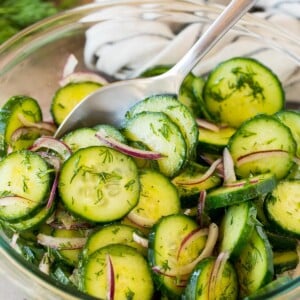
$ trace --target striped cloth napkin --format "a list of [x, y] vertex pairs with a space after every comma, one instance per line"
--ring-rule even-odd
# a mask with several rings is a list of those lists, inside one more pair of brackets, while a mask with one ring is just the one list
[[[102, 20], [87, 31], [84, 55], [86, 65], [92, 70], [120, 79], [132, 78], [137, 76], [147, 69], [156, 65], [176, 63], [206, 29], [206, 27], [197, 22], [184, 28], [179, 34], [175, 34], [176, 28], [158, 21], [160, 16], [144, 14], [144, 21], [140, 21], [140, 12], [131, 8], [130, 15], [132, 21], [124, 23], [117, 18], [113, 21], [105, 21], [113, 15], [120, 17], [124, 14], [129, 15], [125, 7], [113, 7], [82, 19], [82, 22]], [[207, 74], [215, 65], [225, 59], [235, 56], [251, 56], [261, 61], [268, 66], [277, 74], [287, 90], [295, 94], [287, 95], [290, 99], [297, 99], [300, 92], [300, 56], [296, 57], [298, 65], [293, 61], [288, 59], [280, 52], [271, 54], [270, 49], [263, 47], [254, 39], [248, 36], [237, 36], [236, 32], [230, 31], [218, 44], [217, 51], [212, 50], [200, 64], [194, 68], [193, 72], [197, 75]], [[279, 27], [282, 31], [292, 36], [292, 40], [299, 40], [297, 48], [299, 54], [300, 36], [300, 0], [258, 0], [251, 13], [272, 24], [271, 29], [263, 29], [271, 43], [275, 42], [273, 28]], [[179, 22], [195, 21], [204, 16], [194, 15], [192, 11], [189, 15], [177, 12], [173, 20]], [[229, 0], [198, 0], [200, 2], [226, 5]], [[179, 1], [174, 1], [171, 5], [188, 11], [187, 5]], [[277, 46], [281, 47], [287, 44], [279, 41]], [[298, 90], [294, 88], [287, 88], [293, 86], [299, 86]], [[255, 25], [250, 30], [258, 30]], [[166, 16], [172, 20], [172, 16]]]

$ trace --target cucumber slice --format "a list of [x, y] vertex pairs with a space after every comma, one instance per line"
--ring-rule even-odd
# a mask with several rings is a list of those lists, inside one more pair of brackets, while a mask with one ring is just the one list
[[156, 95], [148, 98], [135, 104], [126, 114], [126, 118], [129, 119], [133, 118], [137, 114], [143, 112], [163, 112], [177, 125], [181, 132], [186, 143], [187, 151], [187, 157], [194, 157], [197, 143], [198, 139], [198, 128], [194, 118], [187, 107], [178, 101], [177, 98], [171, 95]]
[[[300, 279], [299, 276], [296, 280], [292, 280], [292, 278], [288, 276], [281, 276], [283, 277], [279, 277], [260, 289], [251, 295], [244, 298], [243, 300], [256, 300], [275, 299], [279, 297], [279, 299], [289, 299], [285, 297], [289, 297], [291, 291], [299, 286]], [[298, 294], [296, 290], [296, 292], [296, 297]]]
[[295, 250], [297, 246], [297, 239], [294, 237], [288, 236], [284, 233], [280, 233], [272, 231], [270, 231], [275, 229], [273, 228], [266, 228], [265, 231], [271, 244], [274, 251], [278, 251]]
[[181, 208], [179, 196], [176, 188], [167, 177], [160, 173], [156, 171], [152, 170], [142, 170], [140, 173], [140, 180], [141, 188], [139, 200], [137, 205], [129, 212], [128, 217], [134, 222], [139, 225], [146, 227], [152, 227], [161, 217], [173, 214], [179, 213]]
[[274, 115], [284, 124], [290, 129], [293, 136], [297, 144], [297, 149], [296, 154], [299, 158], [300, 156], [300, 112], [295, 111], [283, 110], [279, 112]]
[[[202, 96], [201, 96], [204, 85], [204, 79], [200, 77], [196, 77], [193, 73], [189, 73], [183, 81], [179, 91], [178, 100], [187, 107], [188, 107], [194, 116], [198, 116], [201, 112], [203, 107], [201, 100]], [[148, 77], [160, 75], [164, 73], [169, 70], [172, 66], [159, 65], [145, 71], [142, 75], [144, 77]]]
[[251, 200], [256, 198], [264, 194], [271, 192], [275, 188], [276, 184], [276, 179], [272, 173], [266, 173], [268, 174], [263, 174], [252, 177], [246, 180], [242, 179], [243, 180], [236, 181], [234, 186], [223, 186], [210, 191], [207, 195], [205, 203], [205, 207], [209, 210], [241, 203], [242, 202]]
[[300, 238], [300, 213], [299, 209], [300, 187], [300, 180], [282, 180], [276, 187], [273, 191], [270, 197], [267, 198], [264, 203], [265, 213], [271, 224], [282, 232], [288, 233], [288, 234]]
[[[202, 165], [194, 162], [188, 162], [183, 170], [177, 176], [172, 179], [173, 184], [177, 187], [182, 203], [184, 207], [191, 207], [196, 205], [198, 201], [200, 191], [209, 190], [213, 188], [218, 186], [221, 182], [221, 178], [215, 174], [207, 177], [206, 178], [205, 173], [208, 169], [208, 167]], [[194, 200], [192, 196], [196, 196]], [[192, 185], [191, 182], [195, 182]]]
[[249, 202], [244, 202], [237, 205], [231, 206], [227, 209], [223, 218], [221, 222], [219, 238], [219, 252], [227, 252], [233, 257], [237, 257], [241, 252], [243, 248], [247, 243], [250, 237], [255, 224], [256, 224], [256, 210], [254, 206]]
[[293, 160], [296, 153], [296, 143], [289, 129], [274, 117], [265, 115], [259, 115], [243, 123], [229, 140], [229, 149], [235, 165], [237, 175], [246, 178], [251, 174], [257, 174], [271, 172], [279, 179], [284, 178], [289, 172], [294, 163]]
[[84, 148], [91, 146], [101, 146], [106, 145], [98, 139], [96, 136], [97, 131], [101, 129], [109, 136], [123, 143], [127, 142], [122, 135], [117, 129], [112, 126], [108, 125], [101, 125], [103, 124], [95, 126], [94, 128], [80, 128], [72, 131], [68, 133], [62, 137], [63, 142], [67, 144], [74, 153], [79, 149]]
[[[61, 260], [68, 265], [75, 267], [77, 266], [79, 261], [79, 257], [82, 251], [82, 249], [69, 249], [65, 250], [55, 250], [55, 252], [59, 259]], [[83, 238], [86, 236], [86, 232], [85, 232], [81, 230], [73, 230], [59, 229], [55, 229], [52, 234], [54, 237], [63, 238]]]
[[220, 278], [218, 278], [215, 288], [213, 291], [215, 299], [209, 295], [212, 291], [210, 284], [212, 272], [216, 261], [216, 257], [208, 257], [199, 262], [195, 268], [188, 282], [184, 295], [184, 300], [190, 300], [225, 299], [229, 299], [233, 300], [238, 299], [238, 282], [236, 272], [235, 270], [229, 261], [226, 261], [223, 271]]
[[242, 298], [250, 295], [255, 292], [262, 287], [269, 283], [273, 278], [274, 273], [273, 260], [273, 255], [272, 251], [271, 246], [263, 229], [259, 226], [255, 226], [255, 227], [248, 242], [243, 249], [241, 253], [235, 263], [235, 267], [237, 272], [238, 277], [240, 286], [240, 297]]
[[96, 137], [96, 134], [97, 130], [93, 128], [80, 128], [66, 134], [66, 135], [62, 137], [62, 141], [70, 148], [73, 153], [82, 148], [84, 148], [92, 146], [99, 146], [104, 144]]
[[193, 94], [196, 100], [197, 104], [197, 105], [194, 109], [194, 115], [198, 117], [202, 117], [208, 120], [211, 120], [211, 117], [208, 112], [204, 102], [203, 95], [203, 91], [205, 83], [205, 80], [201, 77], [197, 77], [195, 76], [192, 83], [192, 88]]
[[[149, 244], [148, 257], [149, 263], [152, 268], [157, 268], [161, 269], [161, 272], [154, 272], [154, 279], [157, 284], [157, 286], [162, 292], [170, 297], [170, 299], [178, 299], [185, 289], [180, 283], [181, 281], [181, 276], [170, 276], [164, 273], [182, 266], [189, 264], [197, 258], [204, 248], [206, 243], [207, 238], [206, 234], [194, 240], [189, 247], [181, 247], [184, 240], [199, 228], [196, 222], [192, 219], [184, 215], [178, 214], [179, 215], [174, 215], [163, 217], [160, 220], [152, 229], [149, 235]], [[178, 253], [180, 253], [180, 257], [178, 257]]]
[[[88, 257], [88, 258], [84, 263], [82, 270], [80, 273], [82, 287], [83, 291], [92, 296], [102, 299], [105, 299], [109, 290], [114, 295], [113, 299], [136, 299], [151, 300], [154, 292], [153, 284], [150, 272], [147, 263], [142, 255], [138, 253], [135, 249], [129, 246], [117, 244], [113, 244], [105, 247], [101, 248]], [[109, 283], [107, 272], [113, 273], [113, 279], [110, 279], [114, 282]], [[110, 260], [112, 266], [109, 266], [108, 259]]]
[[144, 111], [127, 120], [123, 133], [125, 137], [132, 141], [139, 141], [146, 145], [151, 150], [161, 153], [165, 157], [158, 159], [158, 164], [161, 172], [167, 176], [170, 177], [174, 176], [181, 168], [185, 162], [186, 158], [186, 146], [185, 141], [179, 129], [166, 114], [159, 112], [146, 112]]
[[276, 273], [276, 274], [280, 274], [286, 271], [290, 270], [295, 269], [299, 262], [299, 258], [296, 250], [289, 250], [285, 251], [274, 251], [273, 255], [273, 259], [274, 269]]
[[178, 100], [188, 108], [194, 117], [196, 117], [200, 115], [202, 111], [201, 102], [201, 98], [198, 97], [201, 93], [204, 86], [204, 79], [200, 77], [197, 77], [191, 73], [189, 73], [184, 80], [179, 91]]
[[73, 110], [73, 108], [87, 96], [98, 89], [102, 86], [100, 83], [92, 82], [79, 82], [75, 83], [70, 83], [58, 89], [55, 94], [52, 100], [51, 107], [50, 111], [54, 121], [58, 125], [60, 125], [68, 114]]
[[210, 74], [206, 82], [204, 89], [204, 98], [208, 112], [215, 118], [217, 122], [227, 124], [233, 127], [238, 127], [246, 120], [258, 114], [265, 113], [271, 115], [284, 108], [285, 102], [285, 97], [282, 85], [277, 76], [268, 68], [259, 62], [251, 58], [239, 57], [235, 57], [219, 64]]
[[122, 244], [133, 247], [139, 252], [144, 255], [146, 250], [141, 245], [134, 241], [133, 237], [134, 233], [144, 236], [139, 232], [138, 232], [136, 228], [127, 225], [121, 224], [111, 224], [105, 226], [94, 232], [89, 236], [87, 241], [82, 252], [82, 258], [85, 259], [99, 249], [108, 245], [113, 244]]
[[24, 149], [26, 149], [32, 145], [35, 139], [36, 139], [40, 136], [36, 133], [25, 134], [27, 136], [20, 137], [17, 141], [13, 142], [11, 141], [11, 137], [14, 132], [19, 128], [24, 126], [21, 120], [20, 116], [30, 122], [40, 122], [42, 119], [42, 114], [41, 109], [38, 103], [35, 99], [25, 96], [13, 96], [5, 103], [0, 112], [0, 157], [6, 156], [8, 146], [10, 145], [14, 151]]
[[138, 202], [139, 192], [140, 187], [137, 168], [133, 160], [129, 157], [113, 149], [103, 146], [94, 146], [81, 149], [74, 153], [62, 166], [59, 181], [58, 188], [60, 196], [65, 206], [73, 213], [85, 219], [96, 222], [107, 222], [120, 219], [128, 213]]
[[51, 169], [47, 163], [37, 154], [26, 150], [20, 150], [22, 151], [13, 152], [0, 161], [0, 193], [1, 197], [10, 196], [18, 196], [23, 198], [27, 201], [14, 202], [13, 204], [0, 206], [0, 219], [13, 222], [18, 222], [31, 217], [47, 200], [52, 182]]
[[199, 136], [197, 150], [198, 152], [203, 153], [203, 152], [215, 154], [222, 154], [222, 153], [224, 149], [228, 144], [230, 137], [234, 134], [236, 130], [234, 128], [228, 127], [223, 127], [225, 128], [220, 128], [220, 130], [216, 132], [208, 129], [202, 128], [199, 129]]
[[7, 225], [15, 231], [19, 232], [23, 231], [36, 229], [38, 226], [42, 224], [50, 217], [54, 210], [54, 206], [53, 204], [51, 208], [47, 208], [46, 206], [42, 207], [37, 213], [29, 218], [19, 222], [15, 223], [8, 223]]

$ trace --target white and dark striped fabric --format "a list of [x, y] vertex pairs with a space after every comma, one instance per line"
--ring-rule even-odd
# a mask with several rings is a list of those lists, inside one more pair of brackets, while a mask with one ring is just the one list
[[[182, 2], [174, 0], [172, 4], [172, 15], [163, 15], [145, 12], [142, 16], [140, 10], [126, 7], [113, 7], [90, 16], [81, 22], [101, 21], [87, 31], [84, 55], [86, 65], [92, 70], [100, 72], [118, 79], [124, 79], [137, 76], [150, 67], [162, 64], [174, 64], [191, 46], [194, 42], [206, 29], [202, 21], [210, 18], [209, 13], [204, 14], [191, 11], [188, 5]], [[245, 35], [238, 34], [234, 31], [228, 33], [209, 54], [193, 71], [197, 75], [205, 75], [219, 62], [232, 56], [249, 56], [258, 59], [271, 68], [279, 77], [287, 91], [287, 98], [299, 100], [300, 86], [300, 54], [300, 30], [300, 0], [258, 0], [251, 13], [266, 21], [266, 28], [259, 28], [255, 26], [244, 25]], [[293, 59], [288, 60], [283, 53], [285, 50], [280, 48], [285, 47], [290, 40], [285, 41], [285, 33], [291, 37], [290, 42], [298, 40], [297, 51], [294, 57], [298, 64]], [[269, 42], [282, 51], [275, 52], [264, 46], [258, 40], [247, 33], [247, 28], [259, 34], [262, 29]], [[229, 0], [197, 0], [201, 3], [227, 4]], [[282, 31], [282, 35], [278, 41], [272, 29], [279, 27]], [[182, 27], [178, 33], [179, 24], [194, 22], [194, 24]], [[121, 19], [124, 14], [128, 19], [128, 13], [131, 21], [124, 23]], [[113, 20], [105, 21], [113, 15], [120, 17]]]

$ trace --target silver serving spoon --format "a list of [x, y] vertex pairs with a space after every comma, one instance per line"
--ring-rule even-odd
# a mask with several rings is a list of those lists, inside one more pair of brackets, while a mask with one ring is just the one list
[[233, 0], [218, 17], [204, 34], [199, 39], [177, 64], [172, 67], [169, 71], [159, 76], [146, 78], [128, 80], [113, 83], [100, 89], [88, 96], [75, 107], [59, 127], [55, 134], [55, 137], [60, 137], [66, 133], [77, 128], [92, 126], [101, 123], [109, 124], [119, 126], [124, 118], [125, 113], [133, 104], [150, 96], [161, 94], [178, 94], [180, 86], [185, 77], [199, 61], [216, 43], [254, 4], [256, 0]]

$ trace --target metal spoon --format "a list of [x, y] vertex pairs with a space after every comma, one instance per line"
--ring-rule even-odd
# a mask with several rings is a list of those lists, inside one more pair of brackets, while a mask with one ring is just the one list
[[128, 108], [138, 101], [142, 100], [150, 96], [160, 94], [178, 94], [180, 86], [185, 77], [199, 61], [216, 43], [254, 4], [256, 0], [233, 0], [218, 17], [209, 28], [177, 64], [164, 74], [155, 77], [127, 80], [114, 83], [100, 89], [87, 97], [75, 107], [63, 122], [55, 133], [55, 137], [60, 137], [66, 133], [77, 128], [91, 126], [101, 123], [109, 124], [119, 126], [124, 118], [124, 115]]

